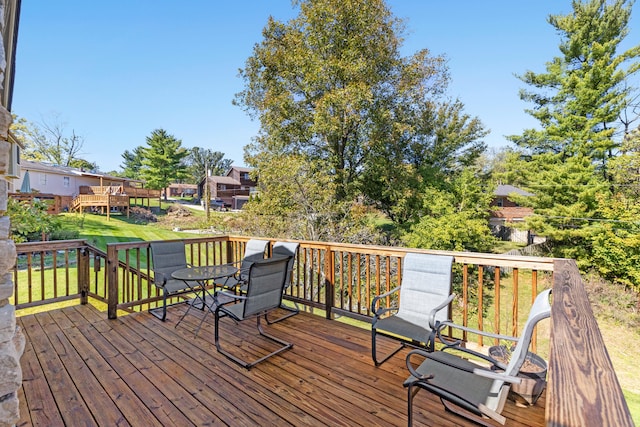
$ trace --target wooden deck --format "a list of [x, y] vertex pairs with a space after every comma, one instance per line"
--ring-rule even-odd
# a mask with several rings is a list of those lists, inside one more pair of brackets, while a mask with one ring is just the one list
[[[406, 425], [406, 391], [401, 384], [407, 376], [403, 352], [376, 369], [371, 361], [369, 331], [304, 313], [264, 328], [278, 336], [295, 344], [292, 349], [271, 358], [248, 371], [234, 364], [216, 351], [213, 341], [213, 319], [210, 315], [196, 340], [194, 332], [202, 312], [195, 310], [176, 328], [176, 321], [185, 308], [184, 303], [170, 307], [167, 322], [162, 322], [145, 312], [110, 319], [90, 305], [78, 306], [17, 318], [28, 340], [22, 360], [23, 384], [20, 395], [22, 417], [18, 425], [71, 426], [233, 425], [324, 425], [339, 426]], [[236, 354], [264, 354], [263, 340], [256, 338], [255, 323], [247, 321], [237, 327], [224, 318], [222, 338]], [[473, 424], [443, 410], [441, 403], [424, 391], [416, 397], [416, 425], [452, 426]], [[540, 426], [544, 424], [544, 395], [534, 408], [520, 408], [509, 402], [503, 414], [508, 417], [507, 425]]]

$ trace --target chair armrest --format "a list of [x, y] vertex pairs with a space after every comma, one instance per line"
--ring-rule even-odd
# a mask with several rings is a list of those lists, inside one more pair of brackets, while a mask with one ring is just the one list
[[[521, 378], [504, 374], [504, 373], [480, 367], [471, 368], [457, 364], [451, 360], [447, 361], [441, 360], [434, 356], [434, 353], [428, 352], [421, 349], [416, 349], [409, 352], [406, 357], [406, 366], [413, 377], [419, 380], [427, 380], [432, 378], [432, 376], [418, 373], [413, 366], [411, 362], [411, 357], [414, 355], [418, 355], [424, 357], [425, 359], [429, 358], [453, 368], [488, 378], [513, 383], [521, 383]], [[465, 349], [461, 349], [467, 352], [476, 355], [492, 363], [493, 359], [476, 352]], [[460, 350], [460, 348], [456, 348], [456, 350]], [[506, 368], [505, 366], [500, 369]]]
[[[238, 300], [246, 300], [247, 298], [246, 296], [233, 293], [222, 290], [219, 290], [214, 293], [214, 303], [218, 306], [226, 305], [231, 303], [235, 303]], [[226, 302], [222, 302], [217, 298], [220, 296], [225, 296], [231, 298], [231, 300]]]
[[158, 287], [162, 288], [166, 285], [167, 281], [167, 276], [162, 273], [157, 272], [159, 273], [154, 272], [154, 278], [153, 283]]
[[431, 377], [422, 375], [417, 372], [413, 366], [411, 362], [411, 357], [414, 355], [418, 355], [423, 356], [426, 360], [426, 358], [430, 358], [430, 353], [420, 349], [414, 349], [409, 352], [406, 357], [406, 364], [407, 368], [412, 376], [417, 379], [428, 379]]
[[472, 355], [483, 360], [504, 371], [507, 369], [507, 365], [504, 363], [493, 358], [492, 357], [474, 350], [463, 347], [459, 345], [446, 345], [441, 351], [453, 350]]
[[388, 296], [396, 292], [401, 288], [397, 287], [383, 294], [378, 295], [373, 298], [372, 303], [371, 310], [375, 315], [377, 317], [381, 314], [387, 311], [389, 311], [389, 309], [387, 309], [378, 313], [376, 309], [376, 306], [379, 300]]
[[479, 368], [473, 371], [474, 374], [480, 376], [485, 377], [491, 379], [503, 381], [515, 384], [519, 384], [522, 382], [522, 378], [515, 376], [507, 375], [503, 373], [488, 370]]
[[445, 301], [436, 307], [430, 312], [429, 319], [429, 325], [432, 330], [437, 330], [435, 329], [439, 326], [436, 322], [435, 317], [437, 313], [438, 312], [449, 305], [453, 300], [455, 298], [455, 294], [450, 294]]
[[457, 324], [451, 321], [443, 321], [438, 326], [438, 338], [447, 345], [454, 346], [460, 344], [460, 340], [452, 341], [442, 337], [441, 334], [442, 329], [449, 327], [465, 331], [471, 333], [483, 336], [484, 337], [493, 338], [501, 340], [507, 340], [517, 342], [520, 338], [511, 336], [491, 333], [483, 331]]

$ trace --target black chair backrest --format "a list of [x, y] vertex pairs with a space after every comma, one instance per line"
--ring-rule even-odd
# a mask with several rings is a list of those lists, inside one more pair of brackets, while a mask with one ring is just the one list
[[163, 275], [165, 280], [171, 280], [171, 273], [177, 270], [182, 269], [187, 267], [184, 242], [180, 241], [163, 241], [159, 242], [154, 242], [150, 243], [152, 263], [153, 272], [156, 277]]
[[252, 263], [258, 260], [264, 259], [266, 248], [270, 241], [267, 240], [251, 239], [247, 241], [245, 246], [245, 250], [243, 258], [241, 262], [240, 271], [240, 275], [243, 279], [247, 278], [248, 271]]
[[244, 302], [244, 307], [243, 318], [262, 314], [270, 310], [280, 306], [285, 282], [289, 257], [279, 257], [256, 261], [250, 266], [246, 298]]

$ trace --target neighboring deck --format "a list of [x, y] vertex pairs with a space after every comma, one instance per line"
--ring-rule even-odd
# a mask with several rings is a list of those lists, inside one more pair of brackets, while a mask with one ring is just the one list
[[[370, 335], [368, 330], [304, 313], [264, 328], [295, 345], [293, 349], [271, 358], [248, 371], [234, 364], [216, 351], [213, 341], [213, 316], [209, 316], [196, 340], [193, 333], [202, 312], [195, 310], [176, 328], [176, 321], [185, 308], [183, 303], [170, 308], [167, 322], [161, 322], [147, 312], [121, 316], [115, 320], [107, 320], [106, 315], [88, 304], [17, 318], [27, 338], [27, 345], [21, 361], [23, 369], [23, 387], [20, 392], [21, 418], [19, 425], [69, 425], [140, 426], [163, 425], [324, 425], [339, 426], [406, 425], [406, 389], [401, 385], [408, 375], [404, 363], [405, 350], [377, 369], [373, 366], [370, 353]], [[416, 398], [416, 425], [473, 425], [444, 410], [439, 401], [422, 390]], [[519, 408], [509, 401], [503, 414], [508, 417], [507, 425], [544, 426], [544, 395], [534, 408]], [[254, 321], [245, 321], [238, 328], [225, 318], [222, 331], [223, 344], [243, 342], [241, 351], [253, 352], [258, 348], [248, 343], [257, 337]]]

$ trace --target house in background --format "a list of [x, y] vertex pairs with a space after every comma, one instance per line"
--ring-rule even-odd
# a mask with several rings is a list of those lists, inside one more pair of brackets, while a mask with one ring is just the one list
[[86, 208], [103, 208], [119, 207], [128, 209], [131, 199], [141, 199], [143, 206], [146, 199], [148, 205], [150, 198], [160, 198], [160, 191], [145, 189], [142, 181], [113, 176], [96, 172], [46, 163], [22, 160], [20, 176], [12, 182], [9, 191], [9, 197], [19, 200], [30, 200], [37, 198], [47, 203], [49, 207], [48, 211], [55, 214], [67, 210], [80, 210]]
[[222, 202], [224, 206], [233, 209], [241, 209], [244, 204], [249, 200], [249, 196], [254, 192], [257, 186], [257, 182], [250, 177], [252, 169], [248, 168], [232, 166], [225, 176], [210, 176], [202, 180], [198, 185], [198, 196], [202, 199], [205, 193], [205, 184], [208, 184], [211, 193], [211, 200]]
[[494, 193], [494, 198], [491, 204], [491, 210], [490, 225], [495, 235], [503, 240], [508, 240], [516, 242], [521, 242], [529, 244], [533, 243], [534, 237], [529, 230], [519, 230], [511, 225], [524, 222], [526, 217], [533, 215], [533, 209], [528, 207], [523, 207], [519, 205], [513, 200], [513, 196], [518, 196], [531, 197], [535, 195], [512, 185], [498, 185]]
[[194, 184], [172, 183], [164, 190], [168, 197], [183, 197], [196, 196], [198, 192], [198, 185]]
[[29, 179], [28, 192], [33, 192], [53, 194], [61, 196], [75, 196], [81, 192], [80, 189], [83, 186], [121, 186], [126, 184], [126, 186], [136, 186], [128, 184], [132, 182], [142, 183], [140, 181], [127, 178], [117, 177], [97, 172], [85, 171], [81, 169], [56, 165], [50, 163], [22, 160], [20, 177], [13, 182], [12, 192], [25, 192], [24, 183], [25, 179]]

